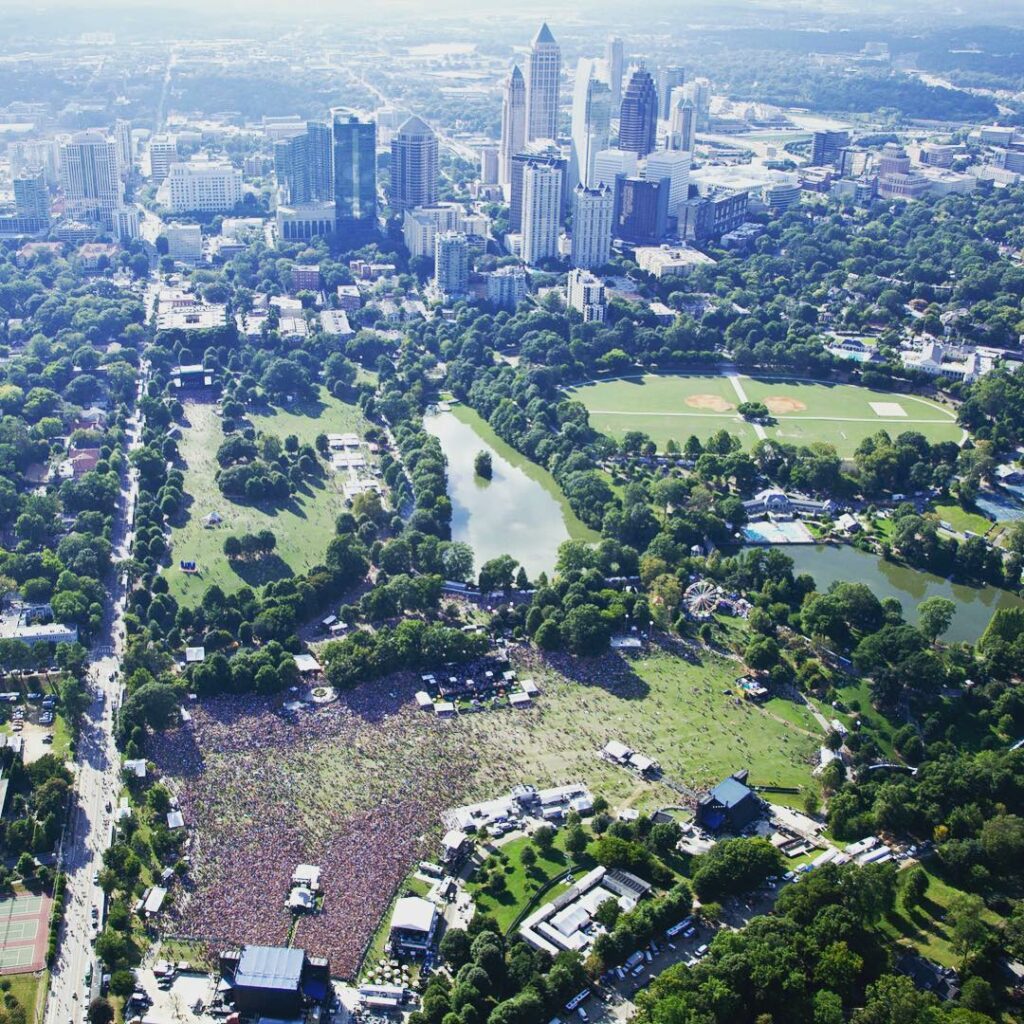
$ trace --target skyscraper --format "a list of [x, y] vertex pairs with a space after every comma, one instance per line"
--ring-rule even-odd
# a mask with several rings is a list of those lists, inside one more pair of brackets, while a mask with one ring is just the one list
[[333, 114], [334, 163], [334, 195], [337, 232], [347, 241], [365, 239], [376, 231], [377, 194], [376, 183], [376, 126], [374, 122], [361, 122], [355, 114], [339, 110]]
[[612, 106], [613, 116], [617, 116], [622, 97], [622, 81], [624, 65], [624, 48], [622, 38], [612, 36], [606, 40], [606, 59]]
[[612, 236], [614, 205], [614, 188], [603, 184], [590, 190], [580, 183], [573, 191], [573, 214], [571, 260], [573, 267], [591, 269], [602, 266], [609, 261]]
[[522, 230], [522, 224], [524, 168], [531, 163], [542, 163], [558, 168], [561, 174], [563, 191], [562, 200], [562, 213], [567, 212], [569, 191], [568, 187], [569, 173], [569, 161], [556, 146], [536, 142], [527, 144], [523, 152], [515, 155], [512, 162], [509, 211], [509, 228], [513, 233]]
[[810, 162], [811, 166], [822, 166], [836, 163], [842, 150], [850, 146], [850, 135], [848, 131], [841, 131], [822, 130], [813, 132], [812, 152]]
[[638, 159], [635, 153], [615, 148], [604, 150], [598, 153], [595, 159], [594, 176], [594, 184], [605, 184], [614, 189], [617, 178], [621, 175], [629, 176], [637, 174], [638, 164]]
[[160, 184], [167, 178], [171, 164], [178, 162], [178, 150], [176, 137], [164, 135], [153, 135], [150, 140], [149, 146], [150, 176], [153, 183]]
[[694, 147], [697, 115], [695, 105], [685, 97], [683, 88], [677, 88], [673, 92], [670, 116], [670, 148], [692, 153]]
[[98, 223], [110, 231], [114, 226], [114, 211], [122, 205], [122, 187], [120, 179], [117, 146], [114, 140], [97, 131], [91, 130], [74, 134], [61, 148], [61, 177], [65, 200], [65, 210], [72, 219]]
[[589, 187], [592, 183], [593, 167], [595, 155], [608, 146], [611, 111], [611, 94], [609, 86], [598, 78], [597, 61], [581, 57], [577, 66], [573, 97], [571, 138], [572, 142], [570, 182], [572, 187], [581, 182]]
[[561, 50], [545, 22], [538, 31], [531, 44], [526, 80], [527, 140], [542, 138], [553, 139], [557, 137], [558, 123], [561, 63]]
[[479, 151], [480, 159], [480, 179], [482, 185], [499, 183], [498, 160], [498, 147], [491, 145], [481, 146]]
[[277, 141], [274, 146], [274, 161], [277, 183], [281, 191], [281, 199], [287, 204], [304, 204], [333, 199], [332, 137], [330, 127], [324, 122], [308, 121], [304, 132], [290, 138]]
[[415, 207], [431, 205], [437, 202], [439, 189], [438, 140], [434, 131], [420, 117], [412, 116], [404, 122], [391, 144], [391, 156], [389, 205], [398, 213]]
[[499, 159], [499, 182], [504, 185], [511, 183], [512, 165], [512, 158], [523, 149], [526, 139], [526, 90], [525, 81], [519, 67], [514, 65], [506, 80], [503, 92], [502, 120]]
[[679, 205], [687, 199], [691, 158], [688, 152], [668, 150], [661, 150], [648, 155], [645, 177], [649, 180], [661, 180], [667, 182], [669, 187], [668, 206], [668, 217], [676, 217]]
[[668, 201], [670, 187], [668, 182], [661, 180], [651, 180], [634, 177], [621, 177], [617, 185], [616, 218], [614, 229], [615, 235], [625, 241], [641, 244], [658, 244], [667, 232]]
[[635, 152], [640, 156], [645, 156], [655, 149], [657, 136], [658, 97], [654, 79], [642, 64], [633, 72], [622, 101], [619, 131], [619, 147], [624, 150]]
[[13, 185], [16, 215], [21, 218], [32, 218], [48, 225], [50, 218], [50, 198], [44, 171], [41, 169], [33, 173], [27, 173], [13, 178]]
[[659, 99], [659, 117], [663, 120], [669, 120], [671, 115], [671, 103], [672, 93], [674, 89], [684, 84], [684, 68], [677, 65], [669, 65], [659, 69], [657, 79], [657, 87]]
[[122, 176], [127, 177], [132, 171], [134, 155], [133, 150], [131, 122], [123, 119], [117, 119], [114, 126], [114, 135], [118, 150], [118, 157], [120, 162]]
[[542, 260], [557, 257], [562, 205], [563, 169], [541, 162], [526, 164], [523, 170], [522, 241], [522, 258], [529, 265], [534, 265]]
[[464, 294], [468, 291], [469, 273], [469, 250], [466, 235], [460, 232], [449, 231], [437, 233], [435, 237], [435, 266], [434, 283], [436, 288], [446, 299]]
[[686, 83], [683, 87], [684, 96], [691, 101], [696, 109], [696, 128], [706, 129], [709, 120], [711, 95], [710, 88], [710, 81], [706, 78], [698, 78]]

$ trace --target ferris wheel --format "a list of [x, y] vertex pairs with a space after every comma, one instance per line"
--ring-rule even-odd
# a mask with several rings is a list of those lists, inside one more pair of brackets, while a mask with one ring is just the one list
[[696, 618], [704, 619], [710, 618], [717, 605], [718, 597], [717, 587], [709, 580], [704, 579], [691, 584], [684, 593], [684, 602], [690, 614]]

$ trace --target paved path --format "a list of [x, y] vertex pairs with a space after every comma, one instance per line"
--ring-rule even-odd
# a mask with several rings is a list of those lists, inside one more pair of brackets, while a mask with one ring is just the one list
[[[741, 383], [739, 374], [731, 370], [726, 370], [725, 374], [737, 396], [739, 400], [740, 404], [746, 403], [748, 398]], [[763, 426], [758, 423], [753, 423], [752, 425], [758, 438], [762, 440], [767, 439], [767, 435]]]
[[[133, 538], [132, 525], [139, 484], [133, 468], [123, 477], [112, 536], [114, 568], [104, 622], [90, 654], [87, 682], [95, 698], [83, 717], [77, 748], [74, 803], [62, 842], [62, 866], [67, 878], [66, 903], [46, 1006], [45, 1024], [81, 1024], [92, 993], [83, 980], [94, 956], [91, 946], [96, 933], [92, 921], [92, 907], [102, 910], [102, 892], [93, 881], [94, 873], [102, 868], [102, 855], [111, 844], [112, 810], [121, 789], [120, 757], [114, 741], [113, 716], [120, 689], [119, 668], [124, 645], [124, 616], [127, 591], [116, 563], [129, 557]], [[141, 445], [142, 419], [132, 419], [128, 426], [129, 450]], [[92, 989], [98, 991], [98, 978], [93, 970]], [[144, 380], [139, 383], [139, 397], [143, 392]]]

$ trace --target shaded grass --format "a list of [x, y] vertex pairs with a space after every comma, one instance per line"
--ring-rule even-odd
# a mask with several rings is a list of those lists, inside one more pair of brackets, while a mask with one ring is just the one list
[[992, 521], [983, 515], [966, 510], [957, 504], [934, 505], [932, 510], [939, 519], [948, 523], [955, 530], [962, 533], [969, 532], [984, 536], [989, 532], [993, 525]]

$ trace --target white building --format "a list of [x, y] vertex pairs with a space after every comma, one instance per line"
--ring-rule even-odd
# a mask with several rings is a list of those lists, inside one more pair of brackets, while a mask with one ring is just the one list
[[434, 257], [435, 237], [438, 232], [456, 231], [460, 229], [463, 209], [459, 204], [447, 202], [405, 210], [403, 217], [403, 238], [411, 257]]
[[598, 151], [594, 158], [593, 184], [605, 183], [614, 191], [617, 176], [621, 174], [625, 176], [636, 176], [638, 168], [638, 158], [637, 153], [614, 148]]
[[588, 270], [574, 269], [568, 273], [566, 296], [567, 306], [581, 313], [585, 322], [603, 322], [606, 314], [606, 300], [605, 287], [602, 281]]
[[557, 258], [559, 254], [558, 243], [561, 217], [562, 195], [562, 171], [559, 167], [530, 163], [523, 168], [522, 236], [522, 259], [529, 265], [534, 265], [544, 259]]
[[284, 241], [305, 241], [334, 233], [336, 229], [336, 204], [332, 201], [318, 201], [306, 204], [279, 205], [276, 210], [275, 218], [278, 237]]
[[509, 265], [486, 274], [486, 300], [499, 308], [514, 310], [525, 297], [528, 290], [527, 272], [520, 266]]
[[115, 213], [123, 204], [123, 189], [116, 141], [99, 132], [91, 130], [74, 134], [61, 148], [61, 179], [65, 202], [65, 213], [70, 219], [99, 224], [110, 231], [114, 229]]
[[561, 68], [561, 50], [545, 22], [538, 31], [532, 42], [527, 65], [525, 97], [526, 101], [526, 140], [557, 138]]
[[160, 184], [167, 178], [171, 165], [177, 162], [179, 156], [176, 136], [154, 135], [150, 140], [148, 148], [150, 165], [150, 178], [156, 184]]
[[187, 263], [198, 263], [202, 257], [202, 231], [200, 225], [171, 222], [165, 227], [164, 234], [168, 244], [168, 254], [171, 258]]
[[639, 268], [659, 279], [671, 276], [686, 276], [696, 267], [704, 265], [711, 266], [717, 261], [697, 250], [678, 246], [672, 247], [666, 245], [655, 247], [637, 247], [633, 256]]
[[114, 211], [114, 231], [119, 241], [123, 244], [138, 238], [140, 234], [141, 215], [137, 205], [123, 206]]
[[801, 184], [797, 178], [794, 176], [787, 179], [778, 179], [766, 185], [762, 192], [762, 197], [769, 211], [775, 213], [782, 213], [800, 203], [802, 192]]
[[574, 187], [581, 183], [587, 186], [593, 186], [594, 161], [598, 152], [608, 148], [612, 97], [608, 84], [601, 79], [600, 61], [581, 57], [577, 65], [573, 96], [571, 131], [571, 168], [570, 185]]
[[464, 295], [468, 290], [469, 268], [469, 250], [465, 234], [453, 231], [437, 233], [435, 241], [435, 268], [434, 283], [437, 291], [447, 300], [453, 297]]
[[172, 213], [195, 212], [222, 212], [231, 210], [242, 201], [242, 172], [226, 161], [204, 159], [172, 164], [168, 173], [169, 203]]
[[602, 266], [608, 262], [610, 256], [613, 227], [614, 203], [614, 189], [606, 184], [600, 184], [593, 188], [587, 188], [581, 182], [573, 191], [573, 223], [571, 249], [571, 262], [574, 267], [591, 269]]
[[651, 180], [663, 180], [669, 183], [668, 213], [670, 217], [677, 217], [678, 206], [688, 198], [689, 174], [691, 159], [690, 153], [680, 150], [658, 150], [648, 155], [646, 166], [646, 179]]

